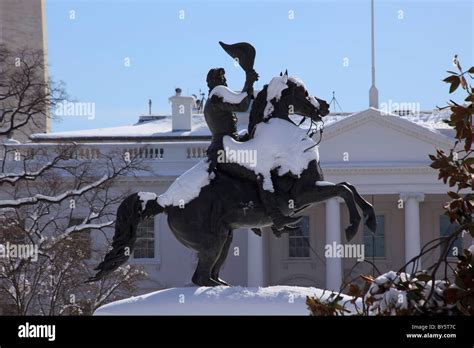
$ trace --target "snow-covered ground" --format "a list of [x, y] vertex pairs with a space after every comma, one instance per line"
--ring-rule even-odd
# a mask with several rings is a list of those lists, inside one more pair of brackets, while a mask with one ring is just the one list
[[[173, 288], [158, 291], [110, 303], [97, 309], [94, 315], [310, 315], [306, 303], [306, 297], [310, 295], [325, 301], [333, 292], [312, 287], [282, 286], [261, 287], [257, 288], [217, 286], [219, 287], [195, 287]], [[349, 310], [354, 311], [354, 306], [350, 303], [351, 297], [342, 294], [342, 299], [339, 303]]]

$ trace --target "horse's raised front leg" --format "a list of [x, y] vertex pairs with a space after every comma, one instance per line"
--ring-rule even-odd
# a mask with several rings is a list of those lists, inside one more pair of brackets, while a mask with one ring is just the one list
[[369, 229], [374, 233], [376, 232], [377, 225], [375, 211], [373, 205], [371, 204], [361, 196], [355, 187], [351, 184], [347, 182], [343, 182], [338, 185], [344, 185], [348, 187], [352, 192], [354, 196], [356, 202], [361, 209], [362, 209], [365, 220], [365, 223]]
[[295, 198], [296, 206], [304, 206], [313, 203], [324, 201], [332, 198], [339, 197], [343, 199], [348, 207], [350, 224], [345, 230], [346, 238], [348, 242], [354, 237], [357, 232], [361, 218], [356, 205], [354, 195], [351, 189], [342, 184], [334, 184], [325, 182], [324, 185], [318, 186], [316, 185], [308, 187], [297, 196]]

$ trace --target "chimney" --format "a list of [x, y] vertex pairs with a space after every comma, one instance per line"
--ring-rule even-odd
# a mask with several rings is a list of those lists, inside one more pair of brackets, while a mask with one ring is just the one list
[[179, 87], [175, 89], [176, 94], [168, 99], [171, 103], [172, 111], [172, 131], [191, 131], [192, 111], [195, 106], [196, 101], [194, 97], [182, 96], [182, 91]]

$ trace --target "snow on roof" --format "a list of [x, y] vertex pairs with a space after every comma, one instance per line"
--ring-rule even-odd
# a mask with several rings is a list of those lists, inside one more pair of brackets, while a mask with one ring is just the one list
[[[33, 141], [49, 140], [82, 139], [86, 140], [93, 139], [133, 138], [168, 137], [210, 136], [210, 132], [202, 114], [194, 114], [192, 117], [192, 126], [190, 131], [172, 131], [172, 121], [171, 116], [163, 116], [158, 119], [144, 122], [140, 122], [132, 125], [86, 130], [60, 132], [30, 135]], [[449, 136], [453, 136], [453, 132], [452, 128], [442, 121], [449, 117], [449, 111], [422, 111], [415, 115], [397, 116], [410, 121], [435, 133], [440, 133]], [[333, 113], [324, 117], [325, 127], [331, 125], [351, 116], [354, 113]], [[309, 127], [309, 120], [302, 124], [303, 129]]]
[[[441, 111], [435, 110], [433, 111], [421, 111], [417, 114], [403, 115], [399, 115], [395, 113], [389, 114], [392, 116], [396, 116], [414, 123], [420, 126], [428, 129], [433, 132], [439, 134], [443, 134], [452, 137], [454, 133], [453, 128], [443, 121], [449, 118], [450, 112], [448, 111]], [[355, 114], [353, 113], [331, 113], [331, 114], [323, 118], [325, 126], [327, 127]], [[306, 120], [300, 127], [309, 128], [310, 121]]]
[[422, 111], [415, 115], [411, 115], [399, 116], [399, 117], [410, 121], [420, 126], [427, 128], [432, 131], [436, 133], [441, 133], [447, 135], [453, 134], [453, 130], [451, 126], [444, 122], [442, 122], [450, 117], [450, 111], [442, 110], [444, 111], [438, 111], [436, 110], [431, 112]]
[[198, 114], [192, 116], [192, 122], [191, 131], [172, 131], [172, 121], [171, 116], [166, 116], [156, 120], [141, 122], [131, 125], [75, 131], [58, 132], [42, 134], [35, 134], [31, 135], [31, 140], [52, 140], [56, 139], [99, 138], [103, 139], [112, 138], [139, 137], [195, 136], [210, 136], [210, 132], [202, 115]]

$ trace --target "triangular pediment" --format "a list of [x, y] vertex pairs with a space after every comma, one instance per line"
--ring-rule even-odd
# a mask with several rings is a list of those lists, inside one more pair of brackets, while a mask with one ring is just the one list
[[371, 108], [347, 117], [340, 121], [330, 125], [325, 129], [323, 139], [320, 146], [320, 154], [322, 163], [342, 163], [346, 162], [359, 163], [365, 163], [369, 162], [376, 163], [390, 162], [409, 163], [429, 163], [428, 155], [435, 153], [436, 148], [449, 149], [454, 143], [454, 139], [440, 133], [422, 126], [393, 114], [384, 114], [379, 110]]

